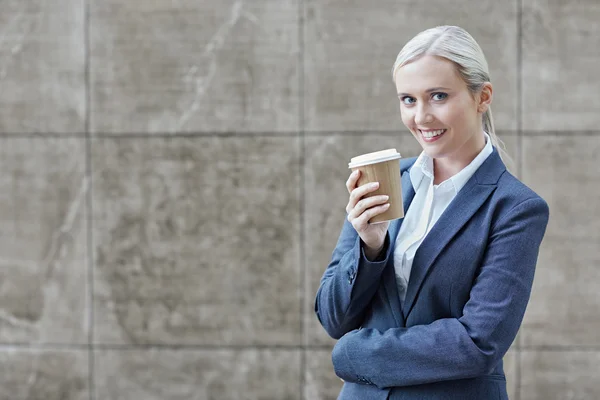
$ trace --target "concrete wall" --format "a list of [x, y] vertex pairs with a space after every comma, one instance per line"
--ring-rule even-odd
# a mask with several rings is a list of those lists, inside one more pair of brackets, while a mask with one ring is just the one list
[[315, 293], [345, 216], [347, 164], [352, 155], [396, 146], [404, 156], [418, 155], [419, 147], [401, 123], [390, 71], [398, 51], [416, 32], [440, 24], [457, 24], [469, 30], [486, 52], [495, 89], [494, 112], [497, 129], [515, 161], [511, 170], [549, 202], [552, 216], [541, 251], [530, 305], [517, 340], [505, 358], [510, 399], [600, 399], [597, 371], [600, 360], [600, 249], [598, 153], [600, 149], [598, 64], [600, 60], [599, 1], [517, 0], [402, 1], [284, 0], [222, 1], [0, 0], [0, 399], [88, 400], [128, 399], [335, 399], [341, 383], [332, 372], [330, 353], [332, 344], [311, 312]]

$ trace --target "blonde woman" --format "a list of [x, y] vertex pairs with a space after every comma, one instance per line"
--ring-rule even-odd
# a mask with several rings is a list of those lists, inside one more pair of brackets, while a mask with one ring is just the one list
[[464, 29], [452, 26], [441, 26], [421, 32], [406, 44], [397, 57], [391, 73], [398, 93], [402, 121], [423, 149], [419, 157], [401, 160], [401, 170], [405, 217], [391, 222], [368, 224], [368, 219], [386, 210], [387, 198], [380, 196], [362, 198], [377, 187], [357, 186], [358, 174], [351, 174], [346, 183], [349, 194], [347, 217], [331, 259], [322, 277], [315, 304], [316, 315], [328, 334], [338, 340], [331, 354], [335, 372], [344, 382], [339, 400], [388, 399], [508, 399], [502, 359], [515, 338], [529, 300], [539, 249], [550, 216], [547, 203], [508, 171], [503, 160], [507, 157], [495, 133], [491, 110], [493, 90], [485, 57], [479, 45]]

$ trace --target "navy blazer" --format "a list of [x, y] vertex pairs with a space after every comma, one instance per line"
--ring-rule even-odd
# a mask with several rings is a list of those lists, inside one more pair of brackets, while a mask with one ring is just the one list
[[[330, 336], [338, 340], [332, 352], [334, 370], [345, 382], [338, 398], [343, 400], [394, 399], [508, 399], [502, 359], [514, 340], [523, 318], [530, 295], [539, 249], [549, 218], [548, 205], [542, 198], [508, 172], [495, 147], [493, 152], [478, 169], [445, 210], [423, 241], [415, 254], [404, 303], [401, 307], [395, 279], [393, 260], [394, 245], [403, 219], [391, 221], [386, 235], [383, 256], [372, 262], [365, 258], [360, 238], [351, 224], [346, 220], [328, 266], [322, 277], [315, 301], [315, 312], [321, 324]], [[416, 157], [400, 161], [404, 209], [406, 213], [414, 195], [409, 171]]]

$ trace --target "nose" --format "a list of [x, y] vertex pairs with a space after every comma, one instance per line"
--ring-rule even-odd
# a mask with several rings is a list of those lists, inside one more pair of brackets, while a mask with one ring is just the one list
[[414, 118], [416, 126], [417, 125], [424, 125], [433, 122], [433, 117], [427, 105], [422, 103], [416, 107]]

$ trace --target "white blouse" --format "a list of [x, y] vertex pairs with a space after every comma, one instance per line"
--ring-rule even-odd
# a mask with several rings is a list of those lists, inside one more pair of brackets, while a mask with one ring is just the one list
[[433, 159], [423, 152], [419, 156], [410, 170], [410, 177], [415, 193], [414, 197], [407, 211], [396, 240], [394, 254], [394, 266], [400, 299], [403, 306], [413, 261], [415, 254], [421, 243], [444, 211], [460, 190], [493, 151], [489, 135], [485, 131], [486, 144], [480, 153], [474, 158], [472, 162], [456, 174], [438, 185], [434, 185], [434, 176]]

